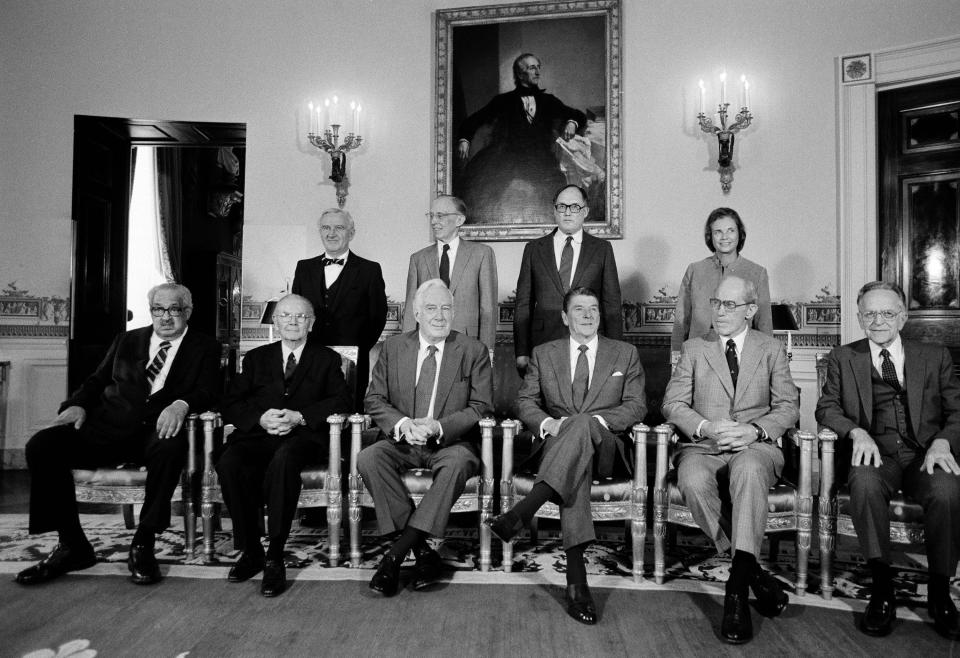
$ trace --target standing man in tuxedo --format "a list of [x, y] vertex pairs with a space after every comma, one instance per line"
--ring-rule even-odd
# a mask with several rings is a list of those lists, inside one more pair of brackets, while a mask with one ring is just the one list
[[432, 202], [428, 216], [437, 242], [411, 255], [408, 272], [402, 331], [411, 331], [416, 328], [414, 301], [416, 291], [422, 283], [430, 279], [441, 278], [454, 297], [454, 308], [452, 329], [479, 340], [486, 345], [492, 357], [495, 346], [498, 281], [494, 251], [487, 244], [462, 240], [459, 236], [459, 229], [466, 220], [466, 207], [462, 200], [453, 196], [441, 195]]
[[899, 333], [908, 319], [904, 293], [897, 284], [876, 281], [865, 284], [857, 294], [858, 320], [867, 338], [833, 349], [828, 358], [826, 379], [816, 410], [816, 421], [838, 433], [840, 455], [850, 455], [849, 477], [850, 511], [862, 551], [872, 572], [872, 594], [859, 628], [868, 635], [881, 636], [889, 633], [897, 614], [890, 562], [889, 498], [900, 489], [924, 508], [924, 531], [929, 570], [928, 606], [936, 631], [950, 640], [960, 639], [960, 617], [949, 593], [950, 579], [956, 573], [960, 551], [960, 387], [949, 352], [944, 346], [904, 340]]
[[[295, 513], [302, 484], [301, 471], [309, 465], [321, 463], [329, 439], [328, 416], [348, 409], [353, 404], [341, 370], [341, 356], [332, 350], [306, 340], [314, 324], [314, 312], [309, 300], [291, 293], [278, 302], [272, 319], [282, 341], [252, 349], [244, 358], [242, 372], [233, 379], [223, 405], [223, 421], [236, 427], [217, 462], [217, 467], [225, 502], [233, 520], [234, 544], [244, 552], [228, 574], [229, 582], [243, 582], [263, 570], [261, 593], [267, 597], [277, 596], [286, 589], [283, 553]], [[267, 533], [269, 544], [265, 555], [260, 538], [260, 522], [264, 501], [267, 508]]]
[[586, 192], [578, 186], [568, 185], [559, 190], [554, 199], [554, 215], [558, 228], [548, 235], [530, 242], [524, 248], [517, 285], [514, 330], [516, 365], [521, 374], [525, 371], [533, 348], [545, 342], [565, 337], [568, 332], [561, 319], [562, 304], [566, 291], [576, 287], [588, 288], [597, 292], [602, 314], [598, 331], [606, 337], [618, 340], [622, 338], [621, 295], [616, 263], [610, 242], [591, 236], [582, 229], [589, 212]]
[[380, 265], [357, 255], [348, 248], [355, 234], [355, 225], [349, 213], [336, 208], [323, 211], [318, 224], [325, 253], [314, 258], [302, 260], [297, 263], [291, 292], [309, 299], [316, 313], [316, 323], [309, 339], [324, 346], [345, 345], [357, 345], [359, 349], [357, 364], [357, 380], [353, 411], [361, 411], [369, 374], [369, 350], [378, 340], [385, 325], [387, 308], [384, 283]]
[[598, 294], [587, 288], [573, 288], [564, 296], [561, 320], [568, 329], [568, 336], [535, 347], [518, 399], [519, 416], [524, 425], [536, 432], [537, 440], [529, 461], [537, 475], [532, 491], [511, 510], [488, 521], [493, 533], [503, 541], [510, 541], [546, 501], [559, 504], [563, 544], [567, 560], [567, 611], [575, 620], [595, 625], [598, 615], [587, 584], [583, 553], [595, 537], [590, 505], [591, 484], [595, 477], [610, 477], [616, 469], [629, 474], [631, 467], [622, 439], [617, 435], [643, 420], [646, 410], [643, 370], [635, 346], [598, 335], [602, 313]]
[[[776, 580], [757, 563], [767, 521], [767, 491], [776, 481], [784, 465], [784, 457], [776, 442], [799, 419], [799, 394], [791, 376], [785, 351], [779, 340], [747, 326], [758, 309], [755, 283], [734, 276], [722, 279], [709, 303], [713, 309], [713, 331], [683, 342], [680, 359], [665, 392], [662, 413], [685, 437], [676, 457], [678, 486], [697, 524], [713, 540], [719, 552], [733, 551], [732, 564], [726, 590], [720, 636], [728, 643], [739, 644], [752, 640], [753, 630], [748, 603], [748, 588], [752, 588], [761, 614], [776, 617], [788, 603]], [[727, 484], [732, 515], [728, 517], [720, 490], [719, 482]]]
[[220, 346], [214, 339], [187, 328], [192, 309], [192, 295], [185, 286], [161, 283], [147, 293], [153, 325], [118, 334], [98, 368], [62, 406], [53, 426], [34, 434], [25, 448], [31, 478], [29, 533], [59, 532], [59, 543], [44, 560], [18, 574], [16, 581], [27, 586], [51, 580], [65, 573], [88, 568], [97, 561], [93, 550], [80, 525], [71, 469], [110, 466], [126, 462], [144, 463], [147, 470], [145, 497], [138, 526], [130, 547], [128, 562], [132, 583], [153, 584], [162, 578], [154, 553], [155, 535], [170, 525], [171, 499], [187, 460], [187, 440], [184, 420], [189, 412], [201, 412], [214, 404], [219, 383]]
[[[442, 559], [425, 541], [431, 535], [442, 537], [451, 507], [462, 493], [468, 479], [477, 474], [480, 461], [477, 449], [480, 418], [492, 411], [492, 376], [487, 347], [477, 340], [451, 330], [455, 311], [452, 294], [440, 279], [427, 280], [418, 289], [414, 299], [418, 329], [387, 338], [375, 367], [365, 405], [380, 433], [379, 440], [359, 453], [358, 469], [374, 501], [380, 534], [396, 538], [370, 581], [370, 589], [391, 597], [398, 590], [400, 565], [412, 548], [417, 561], [412, 588], [421, 590], [439, 581]], [[430, 468], [434, 479], [419, 506], [415, 507], [403, 482], [402, 473], [409, 468]]]

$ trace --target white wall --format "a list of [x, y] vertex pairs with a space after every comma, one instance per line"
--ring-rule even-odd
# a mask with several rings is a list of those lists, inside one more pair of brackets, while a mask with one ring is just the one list
[[[401, 300], [408, 254], [427, 241], [424, 213], [432, 185], [433, 9], [478, 1], [291, 0], [280, 2], [102, 0], [89, 2], [0, 0], [0, 285], [15, 280], [33, 294], [68, 295], [73, 115], [88, 114], [139, 118], [246, 122], [248, 127], [244, 292], [258, 299], [277, 293], [297, 260], [318, 250], [313, 220], [336, 199], [319, 154], [305, 143], [301, 112], [307, 101], [336, 92], [360, 96], [365, 107], [367, 145], [350, 159], [351, 188], [347, 207], [359, 222], [355, 250], [382, 263], [390, 297]], [[662, 285], [674, 292], [687, 262], [706, 255], [699, 233], [708, 211], [721, 204], [737, 208], [750, 229], [745, 254], [769, 267], [773, 297], [807, 301], [825, 284], [837, 289], [836, 206], [835, 56], [960, 34], [960, 15], [955, 0], [864, 0], [834, 1], [737, 0], [721, 5], [703, 0], [652, 3], [625, 0], [623, 14], [625, 239], [614, 243], [627, 300], [644, 301]], [[721, 68], [751, 76], [755, 123], [737, 139], [737, 169], [731, 194], [721, 194], [711, 143], [694, 126], [697, 78], [713, 81]], [[514, 288], [522, 243], [495, 243], [503, 298]]]

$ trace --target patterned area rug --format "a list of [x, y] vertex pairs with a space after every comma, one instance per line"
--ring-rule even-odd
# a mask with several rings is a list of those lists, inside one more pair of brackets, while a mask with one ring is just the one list
[[[729, 555], [718, 554], [702, 534], [692, 531], [678, 532], [676, 542], [668, 548], [666, 586], [688, 586], [720, 592], [731, 568]], [[606, 587], [632, 586], [631, 550], [624, 542], [622, 527], [599, 527], [597, 541], [585, 552], [588, 574]], [[5, 572], [14, 572], [44, 557], [57, 541], [53, 533], [31, 537], [26, 531], [26, 515], [0, 515], [0, 562]], [[512, 571], [517, 574], [539, 574], [560, 584], [566, 565], [560, 537], [556, 531], [541, 528], [536, 544], [524, 533], [515, 541]], [[354, 571], [353, 578], [365, 578], [351, 569], [329, 569], [329, 545], [325, 529], [295, 525], [287, 545], [286, 566], [303, 570], [316, 579], [348, 577], [343, 572]], [[235, 561], [240, 553], [233, 548], [229, 519], [223, 519], [224, 529], [216, 533], [214, 561], [207, 563], [198, 544], [196, 556], [185, 557], [181, 520], [175, 518], [172, 527], [157, 538], [157, 556], [161, 564], [174, 566], [215, 567], [222, 569]], [[118, 515], [81, 515], [81, 521], [101, 563], [124, 565], [134, 530], [126, 530]], [[870, 576], [856, 552], [856, 544], [842, 537], [834, 562], [835, 599], [839, 602], [866, 601], [870, 594]], [[901, 552], [895, 556], [897, 601], [909, 608], [925, 608], [927, 583], [925, 555]], [[443, 540], [431, 540], [455, 576], [468, 576], [479, 571], [476, 529], [451, 528]], [[777, 577], [787, 591], [792, 593], [796, 576], [794, 545], [785, 535], [774, 562], [768, 559], [769, 547], [764, 543], [763, 566]], [[362, 541], [361, 570], [373, 570], [389, 544], [365, 529]], [[819, 555], [813, 550], [809, 566], [807, 596], [791, 600], [815, 604], [820, 601]], [[651, 583], [653, 578], [653, 546], [648, 534], [644, 560], [644, 576]], [[493, 569], [499, 572], [501, 559], [500, 543], [493, 541]], [[960, 604], [960, 578], [953, 578], [951, 590], [954, 598]], [[341, 567], [349, 567], [346, 539], [341, 548]], [[477, 573], [474, 583], [492, 576]]]

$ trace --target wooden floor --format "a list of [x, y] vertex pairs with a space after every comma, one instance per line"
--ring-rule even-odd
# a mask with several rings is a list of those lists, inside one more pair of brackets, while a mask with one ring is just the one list
[[[289, 591], [274, 600], [259, 596], [259, 580], [240, 584], [207, 579], [168, 577], [158, 586], [138, 588], [119, 575], [96, 576], [72, 574], [37, 588], [23, 588], [6, 575], [0, 583], [0, 656], [20, 656], [32, 650], [53, 649], [73, 640], [86, 640], [99, 656], [245, 656], [627, 656], [747, 655], [768, 656], [938, 656], [960, 653], [960, 646], [942, 639], [923, 621], [900, 621], [889, 638], [869, 638], [856, 629], [857, 612], [792, 604], [779, 619], [768, 620], [754, 613], [756, 640], [742, 647], [725, 646], [718, 638], [722, 600], [715, 595], [667, 590], [593, 588], [602, 619], [596, 627], [584, 627], [565, 616], [562, 588], [538, 582], [537, 574], [517, 575], [517, 584], [451, 583], [429, 592], [403, 591], [391, 600], [371, 594], [363, 580], [294, 580]], [[0, 472], [0, 513], [25, 513], [28, 481], [23, 473]]]

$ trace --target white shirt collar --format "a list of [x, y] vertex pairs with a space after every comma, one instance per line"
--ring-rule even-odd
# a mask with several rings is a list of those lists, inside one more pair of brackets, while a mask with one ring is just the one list
[[177, 338], [171, 339], [162, 338], [157, 335], [155, 331], [151, 334], [149, 352], [154, 355], [159, 349], [160, 344], [165, 341], [169, 342], [172, 348], [176, 346], [179, 346], [187, 332], [189, 327], [186, 326], [183, 332]]
[[737, 353], [738, 361], [742, 354], [745, 341], [745, 337], [750, 326], [746, 326], [740, 333], [734, 336], [719, 336], [719, 340], [722, 350], [725, 351], [727, 340], [733, 339], [737, 349]]
[[282, 360], [285, 365], [290, 355], [292, 352], [298, 365], [300, 363], [302, 354], [306, 344], [305, 342], [295, 349], [289, 349], [281, 340]]
[[882, 358], [880, 355], [881, 349], [887, 349], [893, 362], [902, 362], [904, 357], [904, 353], [902, 341], [899, 333], [889, 347], [884, 348], [868, 339], [868, 343], [870, 348], [872, 362], [877, 363], [882, 362]]
[[[324, 252], [323, 256], [330, 259], [343, 259], [345, 265], [347, 261], [350, 252], [349, 249], [339, 256], [333, 256], [326, 252]], [[329, 267], [334, 265], [326, 265]]]
[[[568, 235], [558, 228], [555, 233], [554, 238], [554, 244], [561, 245], [565, 242]], [[579, 245], [582, 242], [583, 232], [582, 228], [572, 234], [568, 234], [573, 238], [572, 242]]]
[[577, 353], [581, 344], [587, 345], [588, 349], [588, 353], [596, 354], [599, 341], [599, 334], [595, 334], [590, 340], [585, 343], [581, 343], [575, 340], [571, 335], [569, 338], [569, 343], [571, 354]]
[[426, 352], [428, 346], [432, 344], [436, 346], [437, 350], [437, 354], [438, 358], [443, 352], [446, 340], [447, 339], [442, 340], [437, 343], [429, 343], [418, 330], [419, 348], [420, 353]]

